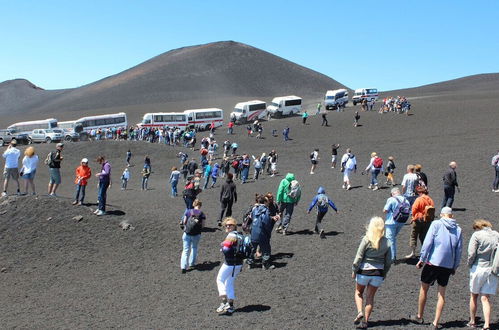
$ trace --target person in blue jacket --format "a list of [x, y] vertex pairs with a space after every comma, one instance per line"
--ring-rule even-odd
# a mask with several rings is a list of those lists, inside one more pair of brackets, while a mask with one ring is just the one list
[[215, 164], [211, 172], [211, 176], [212, 180], [211, 188], [213, 188], [215, 186], [217, 179], [219, 175], [220, 167], [218, 163], [215, 163]]
[[252, 223], [251, 224], [251, 235], [252, 249], [251, 254], [247, 260], [248, 267], [250, 268], [254, 265], [255, 253], [257, 252], [257, 248], [260, 247], [260, 251], [262, 255], [262, 267], [265, 271], [276, 267], [270, 263], [271, 251], [271, 247], [270, 243], [271, 235], [274, 224], [267, 205], [268, 201], [264, 195], [258, 195], [256, 198], [256, 203], [251, 212]]
[[314, 206], [317, 206], [317, 214], [314, 232], [319, 234], [321, 238], [325, 238], [325, 233], [321, 223], [328, 210], [329, 205], [337, 213], [338, 211], [334, 203], [325, 193], [325, 189], [321, 186], [318, 190], [317, 194], [314, 198], [309, 206], [307, 213], [310, 213]]

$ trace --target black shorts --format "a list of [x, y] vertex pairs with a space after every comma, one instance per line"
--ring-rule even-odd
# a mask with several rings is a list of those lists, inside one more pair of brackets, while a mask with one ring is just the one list
[[421, 277], [421, 282], [428, 284], [433, 285], [436, 281], [439, 286], [446, 287], [448, 283], [451, 274], [453, 270], [451, 269], [438, 266], [428, 265], [430, 264], [425, 264], [422, 270]]
[[311, 162], [314, 166], [315, 165], [318, 163], [316, 160], [311, 160]]

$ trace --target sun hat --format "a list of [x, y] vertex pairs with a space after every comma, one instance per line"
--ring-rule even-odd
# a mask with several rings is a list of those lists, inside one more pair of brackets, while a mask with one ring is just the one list
[[88, 163], [88, 159], [87, 158], [83, 158], [81, 161], [81, 163]]

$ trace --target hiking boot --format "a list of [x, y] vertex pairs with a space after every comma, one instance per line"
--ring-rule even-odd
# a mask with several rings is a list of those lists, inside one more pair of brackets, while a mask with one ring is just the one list
[[185, 269], [181, 269], [181, 274], [186, 274], [187, 272], [187, 270]]

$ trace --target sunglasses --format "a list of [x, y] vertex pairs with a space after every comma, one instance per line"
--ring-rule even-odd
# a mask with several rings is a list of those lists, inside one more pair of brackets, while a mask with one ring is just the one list
[[225, 227], [228, 228], [232, 226], [237, 226], [234, 224], [226, 224]]

